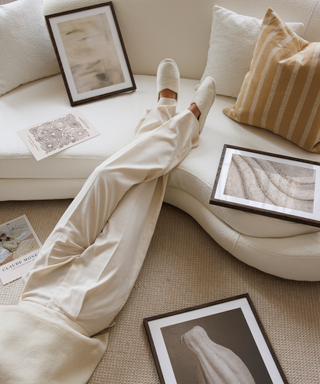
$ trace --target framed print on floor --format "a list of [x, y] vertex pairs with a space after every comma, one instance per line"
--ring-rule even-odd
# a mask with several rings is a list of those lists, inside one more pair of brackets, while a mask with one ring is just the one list
[[166, 384], [220, 383], [270, 384], [284, 384], [288, 383], [277, 359], [248, 294], [234, 297], [198, 306], [144, 319], [144, 323], [161, 383]]
[[221, 158], [211, 196], [210, 204], [222, 206], [259, 214], [304, 224], [320, 227], [320, 200], [316, 198], [320, 191], [320, 163], [311, 161], [233, 146], [225, 145], [222, 152]]
[[136, 86], [117, 20], [112, 2], [101, 4], [45, 16], [46, 21], [70, 102], [72, 106], [110, 96], [135, 90]]

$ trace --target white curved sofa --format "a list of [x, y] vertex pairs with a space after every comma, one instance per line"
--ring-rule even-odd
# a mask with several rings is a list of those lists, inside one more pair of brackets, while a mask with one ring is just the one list
[[[0, 200], [24, 200], [73, 198], [96, 166], [132, 140], [135, 126], [146, 109], [154, 105], [156, 98], [156, 72], [158, 64], [164, 57], [171, 57], [178, 63], [181, 75], [181, 88], [178, 107], [179, 111], [187, 107], [206, 68], [211, 29], [213, 6], [216, 4], [240, 14], [262, 19], [270, 5], [285, 22], [302, 22], [304, 26], [302, 33], [307, 41], [320, 41], [320, 1], [304, 0], [254, 0], [216, 0], [115, 0], [113, 3], [137, 86], [135, 92], [104, 99], [74, 107], [82, 111], [102, 135], [37, 162], [16, 133], [22, 129], [69, 112], [72, 108], [69, 103], [66, 91], [60, 73], [21, 85], [0, 97], [1, 140], [0, 145]], [[219, 162], [223, 145], [228, 144], [316, 161], [320, 161], [320, 155], [305, 150], [285, 139], [266, 130], [234, 122], [223, 113], [223, 109], [235, 105], [236, 98], [218, 95], [201, 134], [199, 147], [191, 151], [190, 155], [170, 174], [165, 201], [187, 212], [203, 227], [214, 240], [238, 259], [262, 271], [288, 279], [320, 281], [320, 232], [318, 228], [268, 217], [211, 205], [209, 201]], [[98, 3], [98, 0], [44, 0], [44, 12], [48, 14]], [[56, 63], [51, 63], [53, 72], [59, 72]], [[226, 46], [225, 51], [233, 48]], [[226, 72], [229, 67], [226, 61]]]

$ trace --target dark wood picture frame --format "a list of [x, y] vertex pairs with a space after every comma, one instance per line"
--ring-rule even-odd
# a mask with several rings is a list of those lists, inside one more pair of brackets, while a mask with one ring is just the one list
[[[143, 321], [161, 384], [190, 384], [198, 381], [194, 361], [181, 341], [186, 333], [194, 332], [200, 328], [206, 332], [213, 347], [225, 349], [238, 357], [249, 371], [256, 383], [273, 384], [289, 384], [281, 367], [248, 293], [241, 295], [156, 316], [145, 318]], [[194, 333], [192, 343], [201, 342], [201, 336], [197, 338], [198, 333]], [[214, 349], [207, 354], [212, 363], [215, 355]], [[228, 354], [228, 364], [232, 364]], [[221, 367], [221, 360], [219, 366]]]
[[136, 86], [120, 29], [116, 16], [113, 3], [108, 2], [44, 16], [45, 17], [49, 33], [57, 58], [71, 106], [73, 106], [135, 90]]
[[[317, 227], [320, 227], [320, 201], [315, 197], [319, 195], [320, 171], [320, 163], [308, 160], [270, 153], [226, 144], [223, 149], [211, 196], [209, 203], [211, 204], [244, 211]], [[269, 195], [274, 200], [278, 199], [277, 203], [271, 204], [258, 199], [252, 198], [252, 195], [256, 189], [253, 188], [254, 183], [258, 184], [264, 196]], [[270, 172], [264, 171], [261, 173], [265, 173], [265, 186], [259, 178], [257, 171], [259, 169], [261, 174], [260, 164], [255, 164], [256, 161], [265, 163], [270, 168]], [[299, 187], [294, 191], [295, 195], [290, 190], [290, 183], [302, 184], [301, 190], [308, 174], [309, 183], [304, 184], [308, 184], [308, 191], [299, 192]], [[239, 157], [233, 168], [237, 170], [232, 172], [231, 165], [234, 160], [233, 155], [241, 155], [241, 162], [246, 165], [239, 171], [240, 164]], [[273, 178], [281, 176], [287, 184], [286, 191], [283, 186], [285, 183], [280, 182], [281, 189], [274, 183]], [[284, 203], [285, 196], [282, 197], [283, 205], [280, 201], [282, 192], [282, 187], [288, 197]], [[245, 196], [240, 191], [240, 187], [251, 195], [251, 199]], [[273, 172], [273, 166], [279, 167], [280, 172]], [[308, 197], [298, 198], [304, 194], [308, 193]], [[250, 159], [248, 166], [244, 161]], [[242, 175], [237, 178], [237, 172]], [[246, 172], [246, 166], [250, 171]], [[245, 181], [243, 175], [247, 175]], [[241, 187], [240, 182], [245, 186]]]

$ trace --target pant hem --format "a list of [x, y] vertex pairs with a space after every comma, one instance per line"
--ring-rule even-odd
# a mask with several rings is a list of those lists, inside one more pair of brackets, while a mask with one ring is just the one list
[[30, 312], [35, 315], [38, 315], [42, 317], [47, 318], [51, 321], [62, 324], [87, 337], [91, 337], [82, 327], [72, 320], [66, 316], [61, 313], [46, 307], [40, 304], [36, 303], [27, 300], [23, 300], [19, 302], [18, 306], [23, 309]]

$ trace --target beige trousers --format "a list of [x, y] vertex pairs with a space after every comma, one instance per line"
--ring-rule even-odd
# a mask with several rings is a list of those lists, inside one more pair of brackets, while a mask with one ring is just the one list
[[176, 114], [176, 100], [161, 98], [158, 103], [139, 123], [134, 140], [95, 169], [68, 208], [43, 246], [34, 265], [24, 278], [24, 287], [19, 305], [34, 313], [70, 327], [86, 336], [91, 336], [110, 326], [114, 318], [126, 302], [140, 270], [153, 234], [161, 207], [167, 181], [168, 172], [178, 165], [199, 142], [199, 122], [189, 110]]

